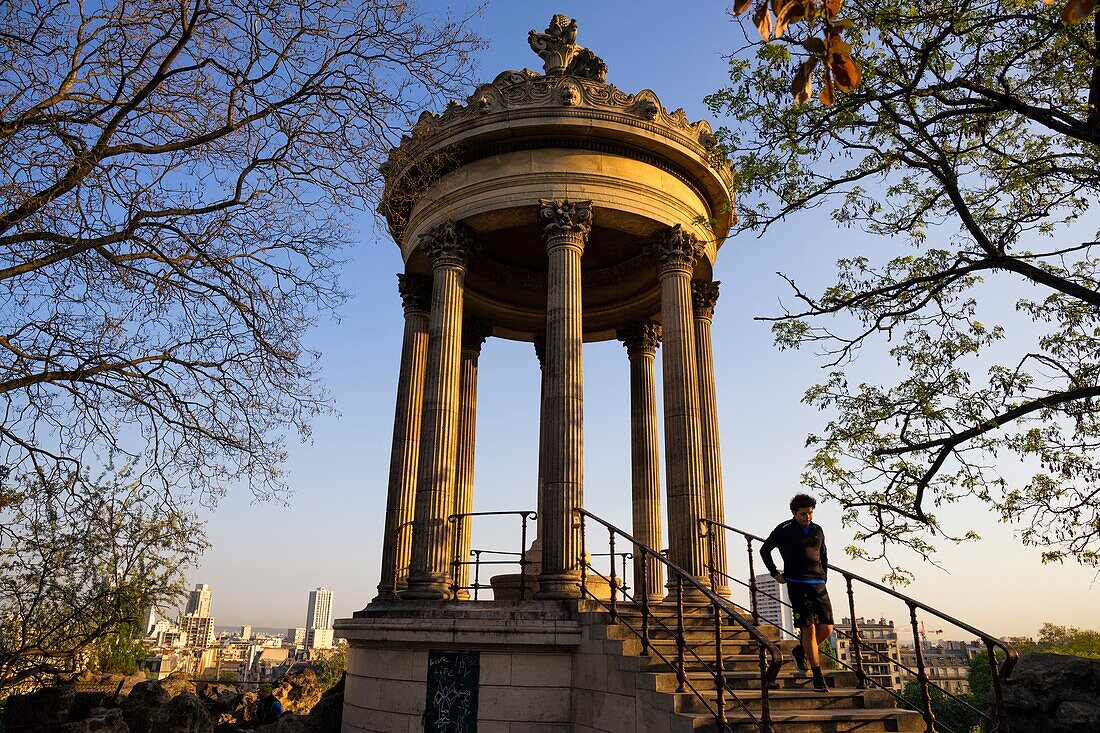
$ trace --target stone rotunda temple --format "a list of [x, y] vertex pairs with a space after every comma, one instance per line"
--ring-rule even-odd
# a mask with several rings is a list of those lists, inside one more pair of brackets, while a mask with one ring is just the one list
[[[583, 343], [612, 339], [623, 340], [630, 373], [632, 460], [632, 535], [693, 577], [706, 583], [706, 550], [699, 519], [724, 520], [710, 325], [719, 288], [712, 278], [714, 260], [734, 220], [732, 174], [706, 121], [690, 122], [682, 110], [668, 111], [650, 90], [629, 94], [606, 82], [607, 66], [596, 54], [576, 44], [577, 23], [559, 14], [544, 32], [530, 31], [529, 45], [543, 60], [543, 71], [505, 71], [438, 115], [425, 112], [383, 167], [386, 187], [382, 209], [405, 265], [398, 279], [405, 323], [378, 592], [370, 606], [335, 627], [351, 644], [343, 730], [430, 730], [433, 653], [473, 654], [480, 659], [479, 730], [575, 730], [578, 646], [582, 644], [581, 531], [574, 509], [583, 506]], [[532, 342], [542, 373], [537, 501], [537, 538], [527, 559], [527, 601], [472, 601], [466, 591], [469, 567], [451, 563], [470, 554], [470, 522], [453, 519], [472, 511], [474, 427], [479, 352], [486, 337]], [[669, 537], [661, 537], [661, 484], [654, 362], [659, 345], [663, 362], [665, 485]], [[668, 593], [659, 563], [636, 556], [633, 586], [656, 602]], [[717, 541], [716, 566], [725, 568], [724, 541]], [[566, 690], [564, 709], [553, 690]]]

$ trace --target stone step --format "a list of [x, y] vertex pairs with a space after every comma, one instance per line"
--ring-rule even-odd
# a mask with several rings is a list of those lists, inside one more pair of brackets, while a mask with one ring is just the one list
[[[650, 672], [639, 677], [639, 686], [662, 692], [672, 692], [676, 690], [677, 680], [674, 671], [667, 672]], [[758, 671], [728, 671], [724, 674], [726, 686], [732, 690], [753, 689], [760, 690], [760, 676]], [[812, 678], [807, 674], [781, 669], [771, 689], [812, 689]], [[849, 692], [857, 690], [855, 673], [846, 671], [829, 670], [823, 672], [823, 676], [832, 690]], [[713, 689], [714, 676], [710, 671], [687, 669], [686, 676], [697, 689]]]
[[[925, 727], [922, 717], [915, 712], [887, 710], [837, 709], [825, 711], [776, 711], [771, 714], [772, 726], [775, 733], [893, 733], [922, 731]], [[728, 713], [725, 731], [729, 733], [759, 733], [759, 722], [744, 713]], [[693, 730], [705, 733], [720, 733], [718, 724], [710, 713], [691, 713]]]
[[[894, 698], [882, 690], [845, 689], [821, 693], [808, 689], [769, 689], [769, 707], [773, 714], [777, 711], [805, 711], [838, 709], [891, 710], [896, 709]], [[717, 690], [697, 688], [703, 699], [691, 692], [665, 694], [661, 696], [670, 698], [670, 708], [677, 712], [708, 712], [703, 700], [713, 708], [717, 697]], [[755, 713], [761, 710], [761, 693], [759, 689], [744, 689], [724, 692], [727, 715], [737, 713], [744, 706]]]

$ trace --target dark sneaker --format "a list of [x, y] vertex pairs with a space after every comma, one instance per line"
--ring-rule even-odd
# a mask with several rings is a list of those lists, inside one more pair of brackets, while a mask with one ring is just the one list
[[809, 668], [806, 662], [805, 651], [803, 647], [800, 645], [792, 648], [791, 655], [793, 660], [798, 670], [802, 672], [807, 672]]
[[813, 689], [815, 692], [826, 693], [830, 691], [830, 690], [825, 681], [823, 676], [815, 676], [813, 680]]

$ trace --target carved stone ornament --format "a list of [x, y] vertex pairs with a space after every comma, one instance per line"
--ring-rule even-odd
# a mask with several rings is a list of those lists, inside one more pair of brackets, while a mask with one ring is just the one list
[[479, 354], [486, 339], [492, 335], [493, 327], [487, 322], [479, 319], [467, 317], [463, 319], [462, 334], [462, 350]]
[[654, 236], [647, 248], [647, 252], [658, 264], [658, 270], [664, 270], [673, 268], [691, 270], [698, 259], [703, 255], [705, 248], [694, 233], [684, 230], [681, 224], [676, 224]]
[[593, 219], [591, 201], [546, 200], [540, 198], [539, 215], [539, 224], [544, 236], [548, 239], [571, 234], [582, 239], [586, 239], [591, 228]]
[[551, 76], [569, 75], [594, 80], [602, 83], [606, 80], [607, 64], [590, 50], [576, 43], [577, 29], [577, 21], [561, 14], [554, 14], [545, 32], [529, 31], [528, 41], [531, 49], [543, 59], [545, 74]]
[[464, 224], [449, 220], [426, 232], [420, 239], [418, 245], [425, 253], [434, 267], [450, 265], [462, 267], [466, 265], [469, 255], [480, 248], [480, 243], [471, 231]]
[[432, 278], [421, 275], [399, 273], [397, 276], [398, 280], [398, 291], [402, 301], [403, 308], [406, 314], [413, 313], [430, 313], [432, 290]]
[[629, 356], [642, 355], [653, 355], [661, 341], [662, 334], [660, 325], [651, 321], [638, 321], [617, 330], [616, 337], [623, 342]]
[[691, 291], [695, 316], [709, 319], [713, 317], [715, 306], [719, 296], [720, 281], [691, 281]]
[[565, 106], [575, 106], [581, 101], [581, 94], [577, 88], [571, 85], [566, 85], [561, 88], [559, 96], [561, 103]]
[[575, 54], [582, 48], [576, 44], [577, 21], [562, 14], [554, 14], [545, 32], [541, 33], [533, 29], [529, 32], [528, 41], [531, 48], [543, 61], [546, 75], [562, 75]]

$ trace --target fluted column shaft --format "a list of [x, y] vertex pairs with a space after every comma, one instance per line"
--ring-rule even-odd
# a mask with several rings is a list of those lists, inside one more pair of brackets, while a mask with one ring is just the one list
[[[632, 511], [632, 533], [638, 541], [647, 547], [658, 551], [662, 549], [660, 479], [660, 471], [654, 366], [656, 349], [660, 339], [660, 326], [648, 321], [635, 324], [620, 330], [618, 336], [627, 348], [630, 370]], [[634, 548], [634, 587], [637, 593], [645, 592], [650, 599], [657, 600], [663, 597], [663, 566], [655, 557], [646, 557]]]
[[572, 509], [583, 506], [583, 393], [582, 346], [581, 258], [592, 221], [591, 202], [542, 201], [538, 212], [548, 252], [548, 280], [545, 378], [546, 386], [542, 415], [546, 432], [543, 498], [543, 513], [540, 517], [543, 543], [538, 599], [576, 598], [580, 596], [578, 559], [581, 551], [580, 531], [574, 526]]
[[534, 347], [540, 370], [540, 390], [539, 435], [537, 477], [537, 496], [536, 511], [539, 519], [536, 523], [536, 536], [529, 550], [527, 559], [534, 564], [528, 566], [531, 573], [537, 574], [541, 573], [542, 561], [542, 541], [543, 527], [542, 518], [544, 510], [544, 473], [549, 441], [547, 435], [545, 409], [546, 411], [547, 379], [547, 373], [545, 365], [545, 333], [535, 334]]
[[404, 589], [410, 560], [412, 525], [414, 512], [428, 338], [431, 280], [423, 276], [399, 274], [399, 291], [403, 300], [405, 323], [400, 364], [390, 464], [380, 578], [376, 600], [393, 600], [395, 583], [398, 590]]
[[[704, 473], [706, 516], [714, 522], [724, 523], [724, 491], [722, 473], [717, 405], [711, 327], [714, 310], [719, 293], [719, 282], [707, 282], [695, 281], [692, 286], [694, 321], [700, 402], [701, 443]], [[730, 594], [726, 575], [728, 571], [725, 531], [711, 527], [715, 534], [713, 541], [716, 591], [727, 598]]]
[[706, 585], [704, 545], [699, 535], [699, 519], [706, 516], [703, 476], [699, 399], [690, 281], [693, 265], [703, 251], [695, 236], [676, 225], [655, 238], [650, 251], [658, 263], [658, 274], [661, 290], [666, 467], [670, 560]]
[[472, 237], [462, 226], [452, 222], [447, 222], [425, 234], [419, 245], [427, 253], [433, 269], [432, 307], [429, 323], [428, 359], [413, 535], [412, 556], [407, 590], [401, 596], [407, 599], [445, 599], [449, 593], [452, 546], [448, 517], [454, 506], [458, 425], [460, 358], [462, 330], [463, 286], [467, 256], [474, 245]]
[[[467, 514], [473, 511], [473, 500], [478, 364], [483, 342], [492, 332], [487, 325], [467, 318], [463, 324], [460, 367], [459, 412], [456, 459], [456, 474], [453, 513], [457, 515]], [[470, 556], [473, 517], [462, 517], [457, 520], [458, 533], [457, 538], [452, 538], [456, 550], [455, 555], [459, 560], [468, 561]], [[458, 565], [458, 600], [468, 600], [470, 596], [468, 590], [470, 565]]]

